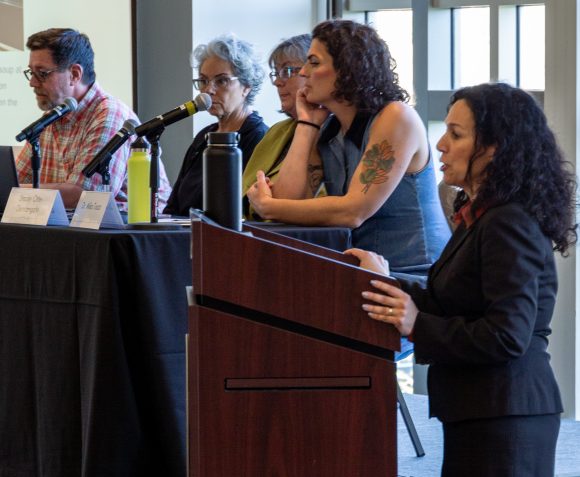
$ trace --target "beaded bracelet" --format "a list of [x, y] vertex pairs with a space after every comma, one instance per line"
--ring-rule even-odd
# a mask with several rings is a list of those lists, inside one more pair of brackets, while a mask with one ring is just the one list
[[297, 120], [297, 124], [304, 124], [313, 127], [318, 130], [320, 130], [320, 126], [312, 122], [311, 122], [304, 120]]

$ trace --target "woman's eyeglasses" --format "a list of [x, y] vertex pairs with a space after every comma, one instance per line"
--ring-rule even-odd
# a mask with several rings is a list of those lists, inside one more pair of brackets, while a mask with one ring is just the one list
[[286, 81], [292, 77], [297, 76], [302, 68], [301, 66], [286, 66], [276, 71], [274, 70], [269, 73], [269, 76], [273, 84], [279, 79]]
[[236, 80], [239, 78], [234, 76], [219, 75], [211, 79], [198, 78], [192, 80], [193, 84], [196, 89], [201, 91], [208, 89], [210, 85], [215, 89], [224, 89], [228, 88], [232, 81]]

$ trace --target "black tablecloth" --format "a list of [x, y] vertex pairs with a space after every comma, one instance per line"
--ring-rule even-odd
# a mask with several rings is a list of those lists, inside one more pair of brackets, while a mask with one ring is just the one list
[[191, 263], [189, 257], [190, 231], [136, 232], [95, 232], [79, 230], [1, 225], [0, 233], [0, 476], [101, 476], [185, 475], [185, 418], [184, 341], [187, 305], [184, 287], [191, 282]]
[[[190, 234], [188, 229], [169, 231], [92, 231], [64, 228], [21, 226], [1, 224], [0, 230], [0, 477], [133, 476], [185, 476], [185, 375], [184, 336], [187, 330], [187, 307], [185, 287], [191, 283]], [[339, 251], [349, 246], [341, 230], [324, 229], [314, 234], [300, 236], [301, 228], [292, 227], [284, 233], [303, 239], [307, 238], [327, 246], [332, 242]]]

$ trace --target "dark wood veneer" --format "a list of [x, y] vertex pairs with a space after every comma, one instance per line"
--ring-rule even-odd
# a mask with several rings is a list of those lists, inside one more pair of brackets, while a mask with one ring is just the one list
[[193, 287], [198, 302], [190, 307], [189, 338], [189, 475], [198, 477], [241, 476], [351, 477], [396, 476], [396, 400], [395, 367], [391, 355], [399, 346], [400, 337], [394, 329], [371, 321], [362, 310], [360, 292], [366, 289], [373, 274], [330, 257], [324, 259], [315, 249], [299, 250], [301, 244], [271, 236], [267, 239], [238, 233], [196, 221], [192, 225]]

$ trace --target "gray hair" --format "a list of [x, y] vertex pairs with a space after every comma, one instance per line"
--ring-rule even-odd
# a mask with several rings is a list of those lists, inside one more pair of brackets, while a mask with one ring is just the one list
[[264, 77], [264, 71], [260, 63], [260, 59], [254, 49], [253, 45], [248, 42], [239, 39], [233, 34], [226, 34], [218, 37], [205, 44], [200, 45], [195, 48], [192, 54], [192, 63], [195, 61], [194, 67], [201, 68], [202, 64], [210, 57], [217, 57], [229, 63], [232, 67], [233, 72], [243, 86], [250, 88], [250, 91], [246, 97], [245, 101], [248, 105], [252, 104], [261, 87]]
[[271, 68], [275, 68], [276, 64], [280, 64], [289, 59], [294, 59], [306, 64], [307, 59], [307, 55], [312, 39], [310, 34], [302, 34], [284, 40], [274, 48], [268, 59], [268, 63]]

